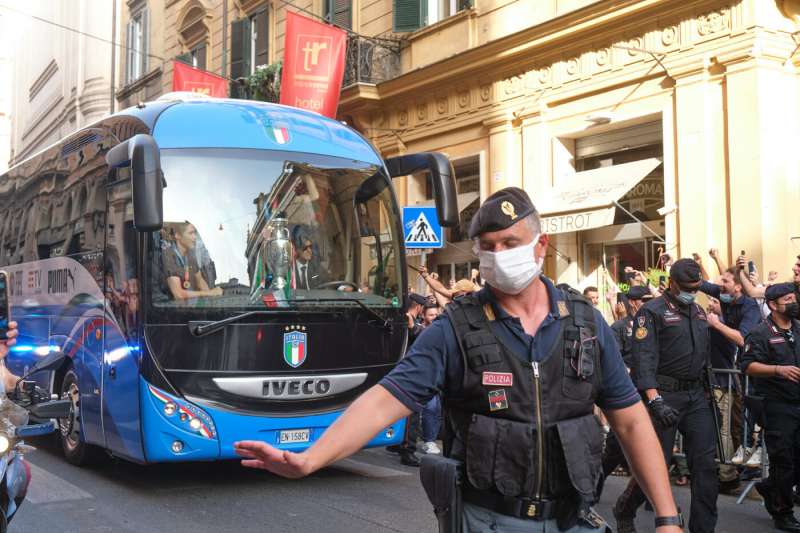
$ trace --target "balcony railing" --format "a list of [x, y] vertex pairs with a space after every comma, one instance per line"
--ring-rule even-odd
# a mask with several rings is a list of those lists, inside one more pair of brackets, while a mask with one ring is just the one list
[[380, 38], [370, 38], [358, 35], [351, 35], [348, 39], [343, 87], [347, 87], [359, 83], [376, 84], [397, 77], [400, 73], [400, 61], [401, 41], [397, 40]]

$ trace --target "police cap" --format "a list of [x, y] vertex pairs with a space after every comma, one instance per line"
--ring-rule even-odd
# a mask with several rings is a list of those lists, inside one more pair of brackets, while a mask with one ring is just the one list
[[496, 192], [487, 198], [475, 214], [470, 225], [468, 235], [472, 239], [485, 232], [497, 231], [505, 229], [513, 225], [532, 213], [537, 212], [528, 195], [524, 190], [516, 187], [507, 187]]
[[681, 284], [693, 284], [701, 281], [701, 269], [699, 264], [692, 259], [684, 258], [676, 261], [670, 269], [670, 278]]
[[416, 293], [410, 293], [409, 296], [410, 303], [412, 303], [417, 304], [422, 306], [426, 305], [427, 301], [426, 297], [420, 294]]
[[768, 301], [773, 301], [778, 299], [782, 297], [795, 291], [795, 287], [794, 283], [785, 282], [787, 283], [782, 283], [774, 284], [768, 287], [765, 292], [765, 299]]
[[646, 287], [642, 286], [632, 286], [627, 294], [628, 299], [633, 300], [641, 300], [646, 298], [652, 296], [650, 292]]

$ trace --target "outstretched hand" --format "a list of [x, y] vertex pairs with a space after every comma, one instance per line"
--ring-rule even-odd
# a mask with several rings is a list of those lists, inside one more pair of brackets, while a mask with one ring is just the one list
[[306, 453], [296, 453], [278, 449], [264, 442], [258, 441], [241, 441], [234, 443], [234, 451], [245, 459], [240, 462], [243, 466], [265, 470], [287, 478], [296, 479], [309, 475], [313, 470]]

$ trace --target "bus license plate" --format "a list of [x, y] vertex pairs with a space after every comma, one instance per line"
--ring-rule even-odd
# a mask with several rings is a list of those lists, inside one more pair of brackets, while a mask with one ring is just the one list
[[280, 431], [279, 440], [280, 444], [295, 443], [304, 443], [310, 441], [310, 429], [300, 429], [298, 430], [290, 430]]

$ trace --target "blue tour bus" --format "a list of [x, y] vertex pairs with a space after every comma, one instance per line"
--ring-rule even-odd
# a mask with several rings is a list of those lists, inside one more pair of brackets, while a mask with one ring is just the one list
[[[0, 266], [10, 274], [11, 316], [20, 323], [20, 338], [6, 361], [10, 370], [20, 375], [38, 358], [59, 349], [69, 357], [63, 369], [38, 378], [41, 385], [73, 402], [73, 416], [60, 422], [60, 438], [67, 461], [82, 465], [103, 451], [137, 462], [234, 459], [233, 442], [255, 438], [298, 451], [311, 445], [357, 395], [377, 382], [401, 358], [407, 339], [404, 311], [407, 288], [402, 222], [390, 178], [427, 171], [432, 183], [440, 222], [447, 227], [457, 223], [452, 167], [444, 155], [426, 152], [384, 160], [366, 140], [346, 125], [303, 110], [259, 102], [219, 99], [192, 99], [175, 94], [116, 113], [85, 128], [11, 168], [0, 177]], [[378, 434], [368, 445], [383, 446], [401, 441], [402, 421]]]

